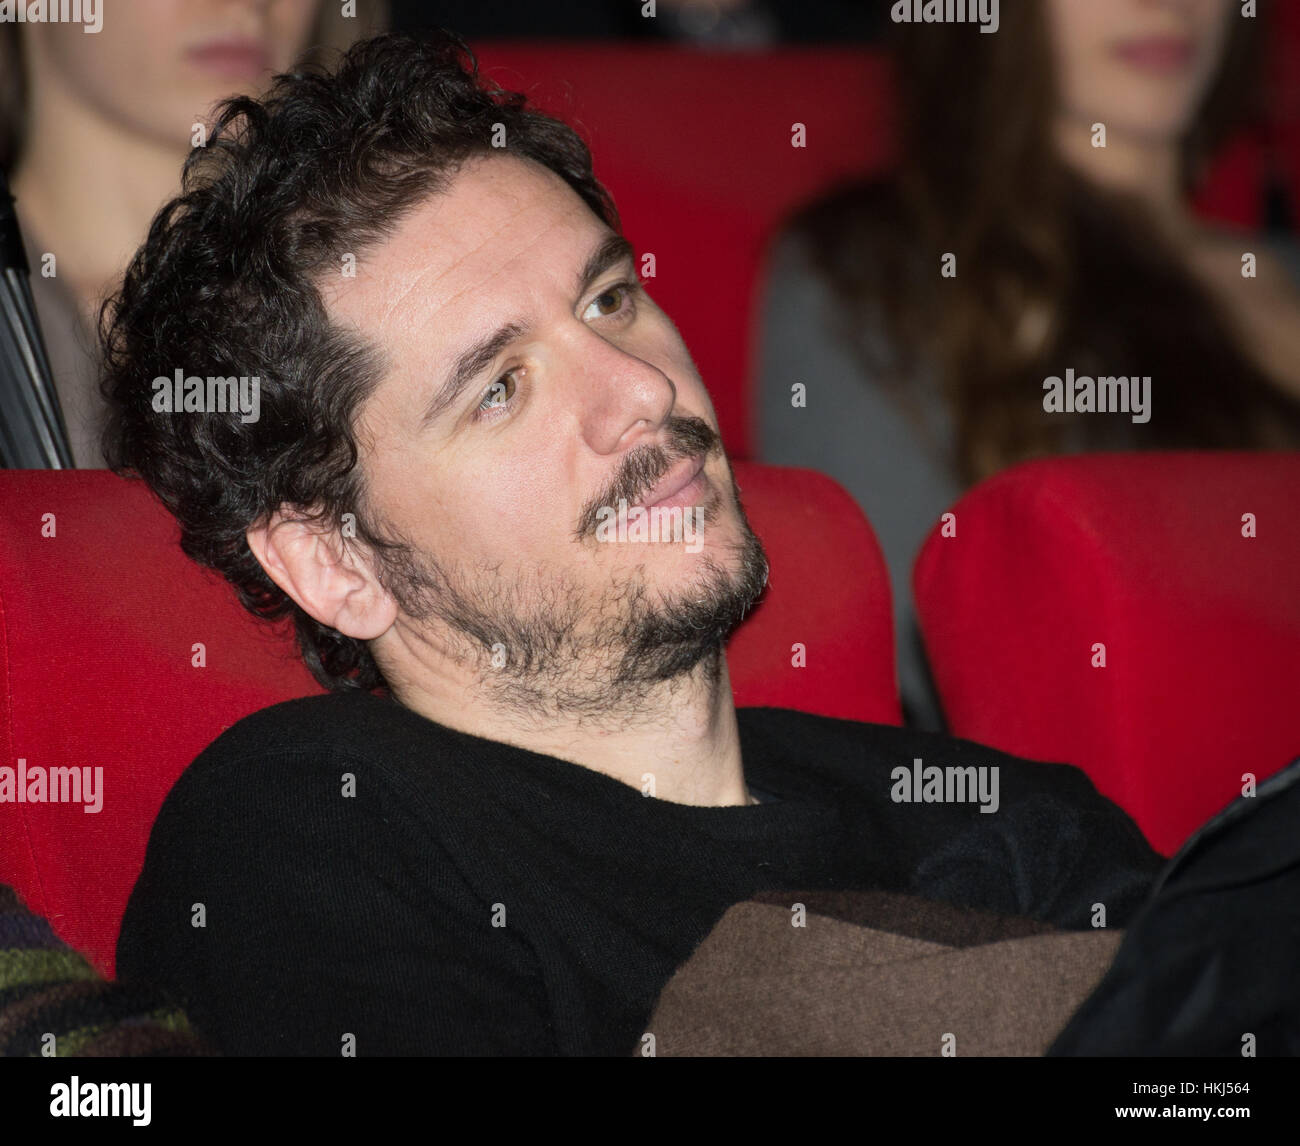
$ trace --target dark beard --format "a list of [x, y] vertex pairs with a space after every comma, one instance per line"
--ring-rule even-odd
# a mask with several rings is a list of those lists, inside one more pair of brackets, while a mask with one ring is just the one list
[[[699, 554], [699, 574], [688, 590], [654, 601], [638, 568], [614, 584], [598, 603], [596, 624], [585, 618], [592, 606], [562, 573], [540, 571], [530, 596], [520, 583], [496, 580], [499, 569], [480, 568], [473, 580], [404, 544], [383, 554], [382, 581], [408, 616], [424, 624], [437, 618], [445, 624], [451, 656], [479, 673], [495, 704], [528, 723], [566, 717], [625, 726], [639, 718], [658, 720], [662, 716], [647, 702], [658, 689], [671, 692], [696, 676], [717, 685], [726, 639], [757, 602], [766, 584], [769, 566], [761, 544], [746, 520], [733, 479], [730, 490], [741, 528], [738, 569], [733, 575], [710, 554]], [[708, 508], [705, 520], [714, 520], [728, 494], [719, 493]]]

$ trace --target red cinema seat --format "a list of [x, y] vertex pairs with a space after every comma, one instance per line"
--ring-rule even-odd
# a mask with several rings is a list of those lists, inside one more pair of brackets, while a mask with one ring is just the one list
[[1245, 772], [1261, 780], [1300, 755], [1300, 527], [1296, 519], [1300, 453], [1164, 452], [1092, 455], [1021, 464], [981, 484], [954, 506], [955, 537], [935, 527], [914, 569], [914, 591], [926, 648], [952, 733], [1031, 758], [1070, 762], [1085, 769], [1101, 791], [1129, 811], [1157, 850], [1172, 855], [1198, 825], [1242, 793]]
[[[182, 556], [175, 522], [139, 482], [128, 482], [105, 471], [0, 471], [0, 655], [0, 767], [103, 768], [102, 808], [92, 813], [82, 804], [0, 802], [0, 882], [11, 885], [61, 936], [111, 978], [121, 916], [143, 861], [148, 835], [164, 796], [186, 765], [227, 726], [267, 704], [321, 691], [302, 665], [290, 635], [261, 625], [241, 609], [226, 582]], [[870, 527], [846, 491], [813, 472], [740, 464], [735, 468], [752, 524], [766, 545], [771, 565], [769, 596], [735, 635], [729, 658], [737, 704], [789, 707], [826, 715], [889, 723], [901, 721], [894, 671], [891, 608], [886, 568]], [[793, 645], [806, 647], [806, 668], [792, 666]]]

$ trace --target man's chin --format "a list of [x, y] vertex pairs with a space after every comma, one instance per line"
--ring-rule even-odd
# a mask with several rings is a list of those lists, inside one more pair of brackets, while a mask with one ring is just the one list
[[497, 686], [500, 701], [525, 712], [611, 709], [644, 689], [717, 661], [728, 636], [756, 605], [766, 584], [767, 559], [735, 496], [722, 495], [704, 508], [704, 528], [696, 535], [683, 530], [680, 539], [593, 543], [597, 566], [521, 564], [518, 577], [471, 577], [439, 567], [431, 554], [389, 556], [389, 581], [404, 611], [421, 625], [436, 623], [451, 657], [476, 666]]
[[627, 662], [645, 657], [652, 676], [666, 677], [692, 666], [712, 651], [720, 649], [737, 626], [748, 616], [760, 599], [767, 582], [768, 564], [761, 544], [748, 528], [742, 526], [737, 541], [713, 551], [689, 556], [688, 569], [681, 576], [657, 575], [646, 569], [648, 597], [654, 601], [630, 629]]

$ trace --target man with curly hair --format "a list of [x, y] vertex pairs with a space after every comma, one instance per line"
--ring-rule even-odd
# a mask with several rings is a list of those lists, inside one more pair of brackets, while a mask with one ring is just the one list
[[[735, 710], [723, 646], [761, 594], [768, 566], [738, 498], [708, 393], [676, 328], [639, 283], [633, 251], [574, 131], [483, 84], [462, 44], [442, 35], [424, 43], [384, 36], [353, 47], [334, 73], [283, 76], [265, 99], [228, 102], [207, 145], [188, 160], [183, 195], [161, 212], [118, 293], [105, 334], [106, 450], [116, 471], [143, 477], [180, 522], [185, 553], [222, 573], [259, 617], [293, 619], [305, 660], [329, 694], [270, 707], [226, 731], [182, 775], [161, 812], [121, 930], [119, 975], [166, 984], [206, 1039], [232, 1054], [631, 1053], [662, 987], [728, 907], [766, 888], [877, 888], [1084, 930], [1098, 901], [1119, 927], [1141, 903], [1161, 862], [1131, 821], [1072, 767], [1018, 762], [981, 745], [774, 709]], [[892, 772], [917, 760], [993, 770], [995, 803], [895, 803]], [[258, 417], [185, 399], [180, 409], [155, 409], [153, 379], [257, 379]], [[701, 545], [611, 538], [612, 510], [693, 513]]]

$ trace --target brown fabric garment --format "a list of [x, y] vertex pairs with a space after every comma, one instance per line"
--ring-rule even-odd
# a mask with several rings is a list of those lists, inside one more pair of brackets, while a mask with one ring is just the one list
[[[995, 916], [911, 897], [877, 892], [768, 892], [730, 908], [688, 961], [680, 966], [661, 994], [647, 1028], [657, 1056], [937, 1056], [944, 1052], [945, 1036], [953, 1035], [952, 1051], [959, 1056], [1042, 1056], [1076, 1009], [1101, 980], [1122, 939], [1123, 931], [1063, 932], [1032, 920]], [[796, 902], [806, 905], [805, 927], [791, 926]]]

